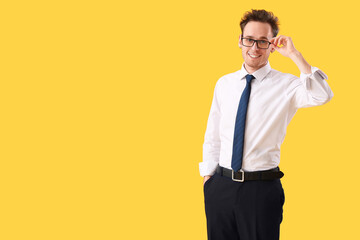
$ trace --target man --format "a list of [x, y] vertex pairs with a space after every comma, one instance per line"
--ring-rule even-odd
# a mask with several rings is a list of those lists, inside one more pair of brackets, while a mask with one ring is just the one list
[[[208, 237], [209, 240], [272, 240], [279, 239], [280, 224], [283, 216], [283, 206], [285, 198], [280, 179], [283, 175], [278, 167], [280, 160], [280, 146], [284, 139], [287, 126], [298, 109], [325, 104], [334, 96], [326, 81], [328, 76], [320, 70], [308, 64], [299, 51], [295, 48], [291, 38], [283, 35], [278, 36], [278, 19], [270, 12], [263, 10], [253, 10], [246, 13], [240, 22], [241, 32], [239, 43], [244, 61], [241, 70], [223, 76], [217, 81], [206, 129], [203, 147], [203, 160], [200, 164], [200, 175], [204, 177], [204, 195]], [[282, 73], [271, 68], [268, 59], [270, 54], [277, 50], [282, 55], [291, 59], [298, 67], [301, 73], [300, 78], [290, 74]]]

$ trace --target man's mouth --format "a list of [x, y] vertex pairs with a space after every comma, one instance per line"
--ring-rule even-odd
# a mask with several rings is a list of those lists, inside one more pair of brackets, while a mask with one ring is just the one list
[[248, 53], [248, 55], [252, 58], [259, 58], [261, 55], [252, 54]]

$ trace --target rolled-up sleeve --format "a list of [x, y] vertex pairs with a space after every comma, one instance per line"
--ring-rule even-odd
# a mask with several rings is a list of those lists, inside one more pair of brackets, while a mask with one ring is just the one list
[[326, 80], [328, 79], [327, 75], [324, 72], [317, 68], [312, 66], [311, 69], [311, 73], [307, 74], [303, 73], [300, 74], [300, 78], [295, 77], [289, 86], [288, 90], [288, 94], [291, 98], [293, 103], [296, 108], [303, 108], [322, 105], [330, 101], [333, 97], [333, 93], [331, 89]]
[[207, 126], [204, 139], [203, 148], [203, 161], [199, 163], [200, 175], [203, 176], [209, 175], [213, 175], [215, 171], [219, 161], [220, 149], [221, 144], [220, 139], [219, 127], [221, 115], [220, 106], [220, 79], [216, 82], [213, 99], [207, 123]]

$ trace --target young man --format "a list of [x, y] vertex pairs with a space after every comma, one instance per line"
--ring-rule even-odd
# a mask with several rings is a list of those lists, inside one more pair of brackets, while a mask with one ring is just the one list
[[[242, 51], [244, 62], [240, 70], [221, 77], [216, 83], [203, 146], [203, 160], [200, 164], [200, 175], [204, 177], [204, 196], [208, 235], [208, 240], [278, 240], [280, 227], [283, 215], [283, 206], [285, 198], [280, 179], [283, 175], [278, 167], [280, 160], [280, 146], [284, 139], [287, 126], [298, 109], [325, 104], [334, 96], [326, 81], [327, 77], [321, 70], [308, 64], [299, 51], [295, 48], [291, 38], [283, 35], [277, 36], [278, 30], [278, 19], [270, 12], [263, 10], [253, 10], [244, 14], [240, 24], [242, 33], [239, 38], [239, 46]], [[301, 73], [300, 78], [290, 74], [282, 73], [271, 68], [268, 59], [275, 50], [294, 61]]]

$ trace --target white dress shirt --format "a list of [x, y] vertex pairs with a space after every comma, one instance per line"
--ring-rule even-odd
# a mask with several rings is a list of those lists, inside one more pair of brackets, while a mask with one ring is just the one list
[[[333, 93], [325, 80], [327, 80], [327, 75], [316, 67], [311, 67], [312, 74], [307, 74], [301, 73], [300, 78], [294, 75], [280, 72], [271, 68], [269, 62], [265, 66], [251, 74], [255, 77], [251, 84], [251, 92], [248, 106], [245, 131], [242, 169], [245, 171], [251, 171], [266, 170], [277, 167], [280, 161], [280, 146], [284, 139], [287, 127], [298, 108], [302, 108], [321, 105], [326, 103], [333, 97]], [[235, 72], [225, 75], [218, 80], [215, 86], [214, 94], [206, 129], [203, 147], [203, 160], [199, 165], [201, 176], [209, 175], [213, 175], [218, 164], [223, 167], [231, 169], [235, 121], [241, 95], [246, 85], [245, 77], [248, 73], [243, 64], [242, 68]]]

